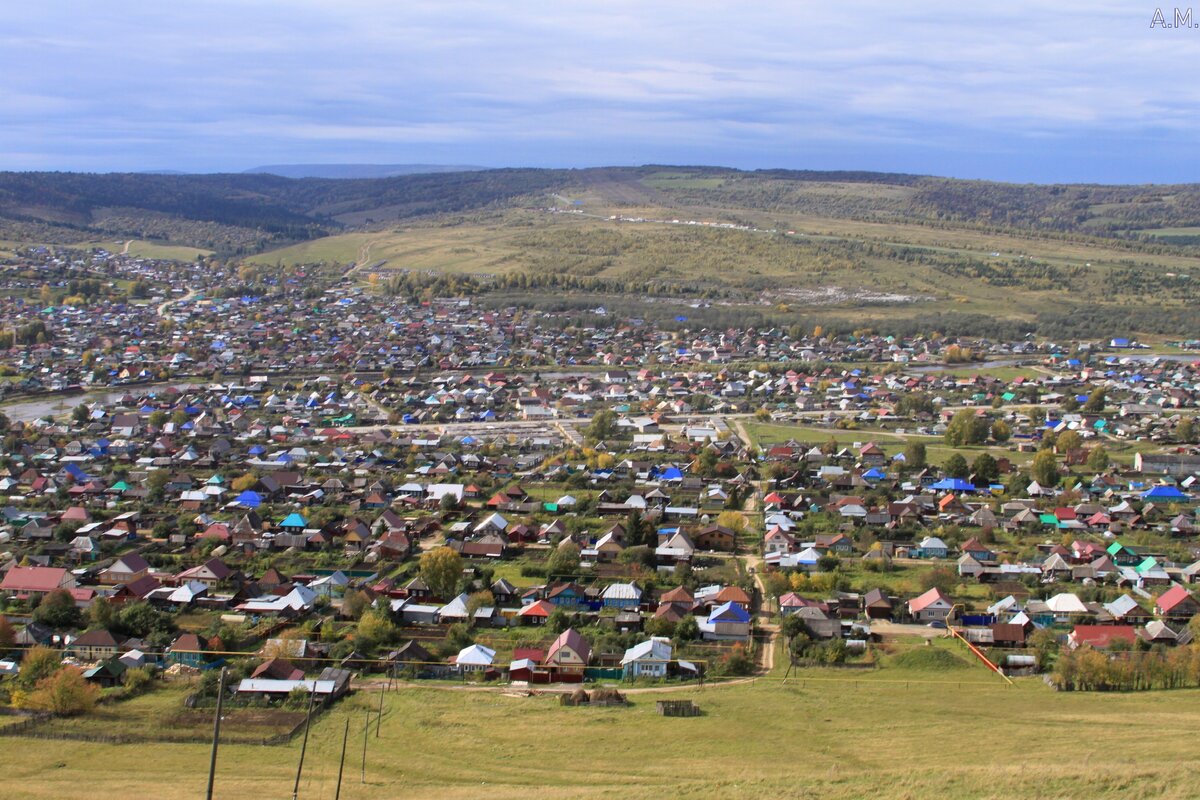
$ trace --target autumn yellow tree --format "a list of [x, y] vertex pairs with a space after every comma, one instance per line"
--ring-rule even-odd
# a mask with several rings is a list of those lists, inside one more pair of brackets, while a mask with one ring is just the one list
[[240, 493], [253, 488], [258, 483], [258, 476], [251, 472], [243, 475], [233, 480], [231, 487], [234, 492]]
[[14, 696], [14, 702], [19, 701], [19, 706], [27, 709], [47, 712], [60, 716], [70, 716], [86, 713], [94, 707], [100, 691], [98, 686], [87, 681], [78, 667], [64, 666], [51, 675], [39, 681], [33, 691], [22, 694], [19, 698]]
[[747, 522], [745, 517], [741, 512], [734, 510], [727, 510], [721, 512], [717, 517], [716, 524], [731, 530], [736, 534], [742, 534], [747, 528]]

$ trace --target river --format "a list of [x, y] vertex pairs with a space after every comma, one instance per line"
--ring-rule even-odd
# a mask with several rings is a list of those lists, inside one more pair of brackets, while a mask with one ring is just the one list
[[114, 402], [127, 394], [138, 396], [150, 391], [161, 391], [173, 386], [189, 384], [162, 383], [160, 384], [141, 384], [118, 387], [111, 387], [79, 393], [56, 393], [0, 405], [0, 409], [11, 421], [30, 422], [49, 416], [58, 416], [69, 413], [81, 402], [108, 404]]

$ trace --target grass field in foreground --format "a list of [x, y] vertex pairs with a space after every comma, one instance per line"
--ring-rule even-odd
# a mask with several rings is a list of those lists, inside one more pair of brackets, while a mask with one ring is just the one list
[[[344, 720], [352, 721], [342, 798], [600, 798], [722, 797], [891, 798], [1122, 798], [1152, 786], [1154, 798], [1190, 798], [1200, 757], [1188, 736], [1200, 690], [1117, 695], [1055, 693], [1033, 678], [1008, 688], [980, 667], [947, 672], [886, 669], [868, 673], [813, 669], [785, 686], [776, 680], [663, 695], [634, 694], [632, 708], [591, 710], [560, 707], [555, 698], [513, 698], [494, 693], [406, 689], [388, 694], [381, 738], [370, 735], [366, 786], [359, 777], [364, 715], [370, 698], [360, 693], [314, 725], [300, 798], [332, 797]], [[144, 793], [149, 786], [163, 799], [201, 797], [205, 786], [209, 750], [203, 745], [110, 745], [4, 738], [6, 798], [117, 797]], [[215, 796], [228, 800], [289, 796], [299, 749], [299, 740], [287, 747], [228, 746], [221, 748]], [[705, 716], [671, 720], [655, 715], [654, 699], [697, 699]]]

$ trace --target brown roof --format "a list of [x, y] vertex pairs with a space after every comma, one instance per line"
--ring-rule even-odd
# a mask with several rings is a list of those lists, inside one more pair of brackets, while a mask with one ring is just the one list
[[694, 603], [694, 597], [690, 591], [685, 587], [679, 586], [663, 594], [660, 598], [660, 603]]
[[263, 678], [283, 680], [294, 680], [303, 678], [303, 672], [286, 659], [280, 658], [271, 658], [258, 666], [252, 673], [251, 678]]
[[864, 607], [879, 606], [891, 608], [892, 604], [890, 598], [879, 588], [875, 588], [868, 591], [864, 598]]
[[727, 586], [720, 591], [716, 596], [715, 600], [720, 603], [733, 602], [748, 606], [750, 603], [750, 599], [746, 592], [740, 588], [735, 586]]
[[99, 629], [86, 632], [73, 641], [72, 647], [116, 647], [118, 643], [114, 635], [109, 631], [105, 629]]

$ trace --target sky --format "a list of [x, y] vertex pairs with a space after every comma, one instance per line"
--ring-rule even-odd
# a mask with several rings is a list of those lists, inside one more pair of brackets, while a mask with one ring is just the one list
[[455, 2], [451, 0], [192, 0], [186, 3], [121, 0], [50, 0], [38, 3], [6, 3], [0, 13], [0, 170], [235, 172], [268, 163], [413, 163], [565, 167], [654, 164], [707, 164], [742, 168], [861, 169], [1024, 182], [1168, 183], [1200, 180], [1200, 4], [1191, 29], [1152, 26], [1157, 8], [1173, 24], [1175, 7], [1137, 1], [873, 2], [608, 0]]

